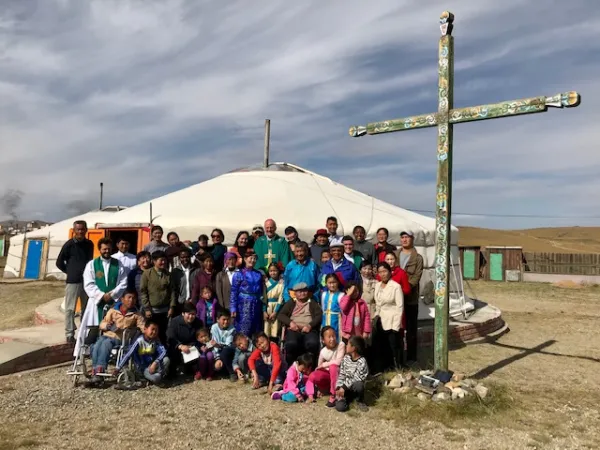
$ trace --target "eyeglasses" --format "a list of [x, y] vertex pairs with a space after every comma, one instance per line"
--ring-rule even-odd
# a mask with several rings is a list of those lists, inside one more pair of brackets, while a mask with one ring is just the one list
[[211, 238], [220, 238], [221, 236], [217, 234], [213, 235], [211, 235]]

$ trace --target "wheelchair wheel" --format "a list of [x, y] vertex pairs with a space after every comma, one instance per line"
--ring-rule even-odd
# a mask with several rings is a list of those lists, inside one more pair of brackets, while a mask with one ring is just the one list
[[135, 381], [135, 375], [134, 371], [128, 368], [121, 371], [117, 378], [117, 384], [122, 387], [128, 386], [132, 385]]

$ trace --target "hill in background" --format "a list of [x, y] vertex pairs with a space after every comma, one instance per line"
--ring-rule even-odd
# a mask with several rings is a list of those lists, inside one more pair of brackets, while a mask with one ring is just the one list
[[521, 246], [524, 251], [531, 252], [578, 253], [600, 253], [600, 227], [576, 227], [542, 228], [519, 230], [499, 230], [473, 227], [459, 226], [459, 245], [474, 246]]

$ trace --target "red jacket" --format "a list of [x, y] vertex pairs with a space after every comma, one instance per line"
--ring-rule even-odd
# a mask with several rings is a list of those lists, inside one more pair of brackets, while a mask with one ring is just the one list
[[386, 242], [383, 244], [375, 243], [374, 246], [377, 262], [384, 262], [386, 253], [391, 252], [395, 252], [398, 248], [393, 245]]
[[[270, 342], [270, 352], [272, 356], [272, 369], [270, 382], [275, 383], [280, 371], [281, 367], [281, 357], [279, 348], [277, 344]], [[256, 363], [261, 357], [261, 352], [257, 347], [251, 354], [248, 360], [248, 366], [251, 371], [256, 370]]]

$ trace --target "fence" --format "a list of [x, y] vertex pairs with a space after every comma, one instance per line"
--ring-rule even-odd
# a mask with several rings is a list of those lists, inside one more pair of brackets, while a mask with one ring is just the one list
[[585, 275], [593, 275], [600, 276], [600, 254], [576, 254], [554, 253], [528, 252], [523, 253], [523, 264], [525, 272], [552, 274]]

